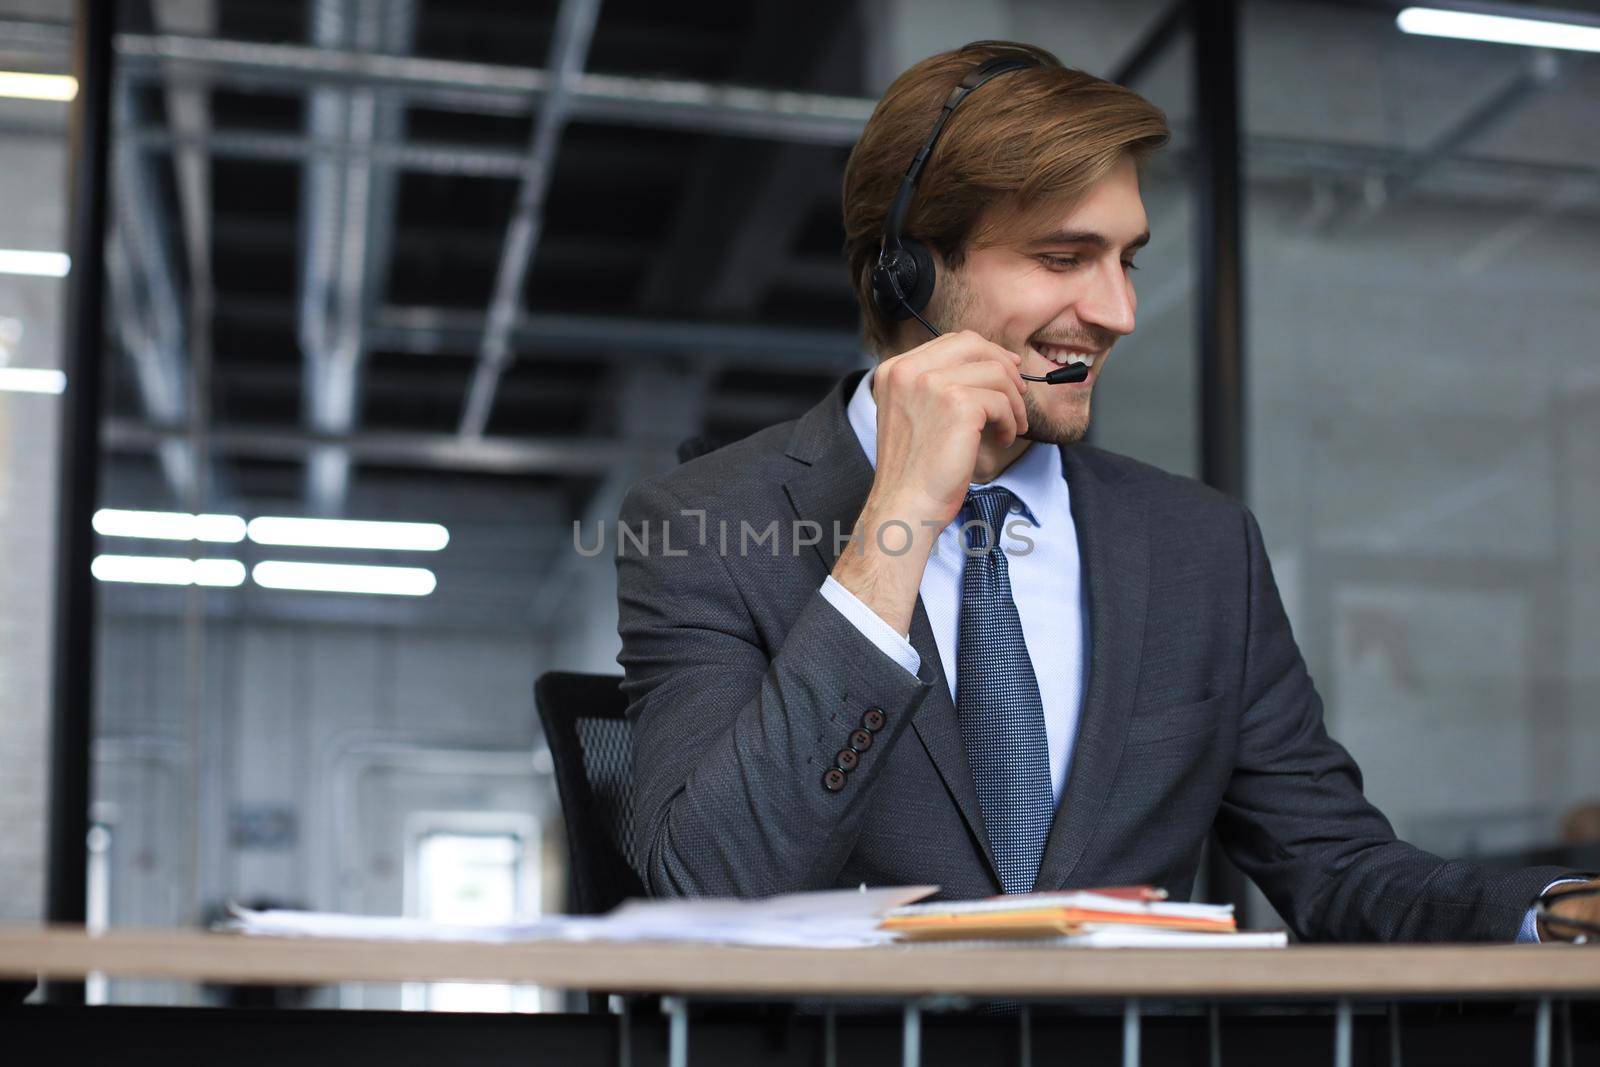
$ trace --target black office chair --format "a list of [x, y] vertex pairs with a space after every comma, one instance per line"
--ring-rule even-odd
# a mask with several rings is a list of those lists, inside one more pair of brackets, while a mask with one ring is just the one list
[[543, 674], [535, 684], [536, 705], [554, 764], [556, 782], [568, 839], [570, 900], [567, 910], [574, 914], [602, 914], [629, 898], [646, 895], [635, 869], [631, 834], [632, 800], [630, 725], [625, 716], [626, 704], [619, 687], [621, 677], [554, 671]]

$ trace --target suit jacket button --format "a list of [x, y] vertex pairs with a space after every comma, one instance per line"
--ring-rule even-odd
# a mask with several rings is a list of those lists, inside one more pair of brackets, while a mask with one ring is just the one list
[[846, 783], [847, 777], [843, 771], [837, 768], [831, 768], [823, 775], [822, 782], [825, 788], [831, 792], [837, 792], [843, 789]]
[[878, 732], [886, 725], [887, 717], [884, 711], [877, 707], [869, 707], [865, 712], [862, 718], [861, 723], [864, 728], [874, 733]]
[[873, 742], [873, 734], [865, 729], [858, 729], [850, 735], [849, 742], [850, 747], [860, 754], [870, 748]]
[[836, 755], [836, 765], [840, 770], [848, 772], [854, 770], [859, 762], [859, 757], [856, 751], [846, 748], [839, 751]]

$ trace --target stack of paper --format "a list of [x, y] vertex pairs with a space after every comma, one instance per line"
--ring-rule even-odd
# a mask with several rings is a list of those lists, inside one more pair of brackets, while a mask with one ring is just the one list
[[895, 934], [880, 928], [884, 916], [896, 907], [925, 897], [938, 889], [932, 885], [888, 888], [797, 893], [752, 900], [710, 899], [629, 901], [605, 916], [543, 916], [520, 922], [476, 925], [440, 924], [417, 918], [364, 916], [294, 911], [255, 911], [235, 907], [231, 930], [261, 936], [488, 942], [563, 941], [661, 942], [680, 941], [748, 946], [838, 948], [870, 946], [895, 941]]
[[417, 918], [235, 909], [231, 930], [258, 936], [483, 942], [563, 941], [658, 942], [666, 941], [767, 947], [852, 948], [909, 940], [1033, 938], [1089, 947], [1178, 946], [1237, 947], [1284, 944], [1283, 933], [1235, 934], [1231, 908], [1147, 900], [1139, 891], [1122, 890], [1005, 896], [981, 901], [911, 905], [936, 891], [934, 885], [799, 893], [754, 900], [714, 899], [630, 901], [605, 916], [542, 916], [519, 922], [477, 925], [441, 924]]
[[779, 947], [853, 947], [890, 942], [895, 936], [880, 926], [885, 916], [897, 907], [935, 893], [937, 886], [904, 887], [795, 893], [754, 900], [717, 899], [628, 901], [593, 924], [582, 939], [645, 941], [683, 941]]
[[1160, 892], [1143, 886], [1116, 889], [1009, 895], [964, 902], [941, 902], [896, 908], [883, 922], [883, 928], [907, 940], [1065, 939], [1090, 947], [1153, 946], [1269, 946], [1287, 943], [1283, 932], [1239, 933], [1231, 906], [1168, 902]]

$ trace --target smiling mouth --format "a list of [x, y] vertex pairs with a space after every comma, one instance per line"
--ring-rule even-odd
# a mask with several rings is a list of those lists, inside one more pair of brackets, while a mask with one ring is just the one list
[[[1091, 380], [1095, 375], [1095, 368], [1103, 360], [1103, 353], [1099, 353], [1074, 346], [1057, 345], [1039, 342], [1030, 342], [1029, 349], [1051, 364], [1058, 366], [1083, 365], [1089, 367]], [[1076, 384], [1086, 384], [1090, 379], [1085, 379], [1085, 382]]]

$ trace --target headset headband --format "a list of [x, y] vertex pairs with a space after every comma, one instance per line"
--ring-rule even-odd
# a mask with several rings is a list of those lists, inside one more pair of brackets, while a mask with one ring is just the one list
[[909, 166], [886, 217], [880, 255], [885, 251], [899, 250], [902, 246], [902, 229], [921, 173], [948, 119], [959, 104], [973, 91], [994, 77], [1013, 70], [1037, 66], [1037, 62], [1030, 58], [1004, 56], [991, 58], [973, 68], [949, 94], [932, 130]]

